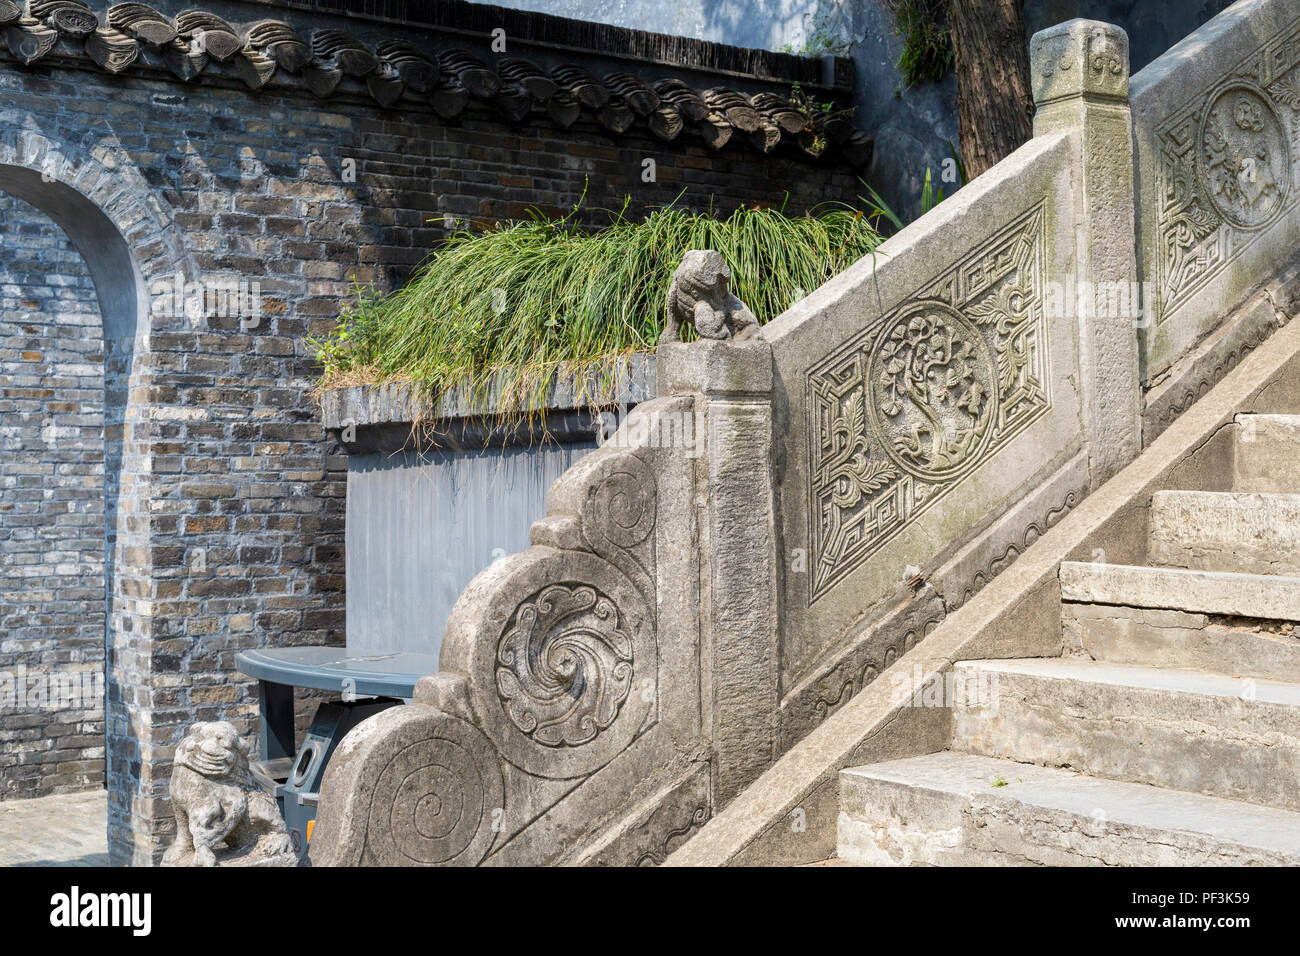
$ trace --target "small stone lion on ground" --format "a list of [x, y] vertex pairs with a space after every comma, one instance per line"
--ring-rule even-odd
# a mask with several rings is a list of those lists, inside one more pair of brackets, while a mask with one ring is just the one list
[[177, 825], [176, 838], [163, 857], [163, 866], [212, 866], [223, 865], [296, 866], [296, 857], [274, 798], [256, 785], [249, 770], [247, 745], [230, 722], [197, 722], [190, 727], [175, 756], [169, 792]]
[[746, 305], [728, 290], [732, 275], [720, 253], [712, 250], [692, 250], [687, 252], [675, 273], [668, 293], [666, 326], [658, 340], [660, 344], [679, 342], [682, 323], [692, 324], [700, 338], [720, 340], [734, 339], [738, 341], [752, 338], [757, 333], [759, 326], [756, 318]]

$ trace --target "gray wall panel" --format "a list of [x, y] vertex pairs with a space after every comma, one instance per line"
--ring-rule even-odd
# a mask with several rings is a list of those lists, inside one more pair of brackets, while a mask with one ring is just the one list
[[545, 514], [545, 496], [551, 484], [577, 459], [596, 446], [592, 443], [456, 452], [451, 451], [382, 453], [349, 456], [347, 500], [347, 645], [350, 650], [367, 653], [398, 650], [437, 654], [449, 610], [473, 576], [496, 559], [526, 548], [530, 523]]

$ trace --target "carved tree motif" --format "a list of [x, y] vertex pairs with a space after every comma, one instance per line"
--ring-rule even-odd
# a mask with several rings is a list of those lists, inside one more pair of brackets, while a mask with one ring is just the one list
[[1045, 252], [1041, 202], [1005, 228], [977, 252], [962, 260], [810, 370], [807, 381], [811, 500], [809, 535], [813, 560], [809, 602], [818, 599], [1006, 442], [1050, 408], [1045, 351], [1047, 346], [1042, 261]]
[[985, 344], [957, 313], [938, 303], [927, 303], [921, 309], [899, 318], [880, 340], [874, 368], [876, 406], [886, 421], [884, 430], [891, 434], [890, 448], [899, 464], [920, 476], [941, 476], [961, 467], [989, 434], [994, 369]]
[[1239, 228], [1252, 229], [1266, 224], [1280, 208], [1285, 198], [1288, 177], [1289, 153], [1282, 125], [1263, 96], [1251, 88], [1239, 85], [1228, 88], [1217, 96], [1206, 113], [1201, 132], [1201, 171], [1211, 200], [1224, 218]]

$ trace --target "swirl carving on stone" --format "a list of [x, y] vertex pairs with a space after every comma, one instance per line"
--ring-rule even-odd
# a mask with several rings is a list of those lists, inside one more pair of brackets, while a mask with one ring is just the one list
[[548, 747], [579, 746], [591, 741], [614, 722], [628, 696], [634, 669], [634, 646], [617, 607], [609, 597], [589, 585], [549, 585], [519, 605], [511, 625], [502, 636], [497, 651], [496, 683], [503, 707], [516, 727], [536, 742]]
[[494, 815], [503, 814], [503, 784], [497, 760], [487, 739], [471, 725], [438, 713], [422, 732], [408, 741], [395, 741], [394, 752], [375, 778], [368, 831], [368, 852], [380, 865], [472, 865], [481, 862], [494, 840]]
[[472, 724], [426, 704], [416, 702], [374, 714], [344, 737], [332, 756], [323, 780], [314, 836], [310, 845], [313, 866], [396, 866], [475, 865], [483, 861], [505, 829], [506, 813], [504, 782], [499, 758], [488, 738]]
[[653, 532], [655, 525], [657, 501], [656, 486], [652, 470], [634, 451], [607, 456], [589, 477], [581, 514], [583, 534], [591, 549], [624, 572], [648, 600], [653, 600], [654, 548]]
[[647, 538], [654, 526], [655, 516], [655, 489], [646, 467], [640, 460], [628, 455], [617, 466], [610, 468], [590, 490], [590, 506], [583, 518], [588, 522], [595, 522], [598, 532], [615, 545], [622, 548], [634, 548]]
[[646, 598], [631, 576], [604, 556], [586, 550], [538, 545], [486, 569], [480, 588], [472, 587], [453, 611], [443, 643], [442, 669], [464, 675], [473, 719], [507, 763], [528, 774], [550, 780], [571, 780], [591, 773], [608, 763], [655, 723], [659, 698], [659, 660], [653, 599]]

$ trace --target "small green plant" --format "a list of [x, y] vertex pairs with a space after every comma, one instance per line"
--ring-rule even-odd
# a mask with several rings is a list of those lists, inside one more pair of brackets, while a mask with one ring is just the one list
[[955, 55], [949, 29], [943, 14], [943, 0], [885, 0], [893, 16], [898, 33], [902, 40], [902, 51], [897, 66], [907, 86], [940, 81], [953, 66]]
[[1000, 788], [1010, 785], [1002, 776], [996, 776], [991, 782], [991, 786], [994, 788]]
[[935, 188], [932, 183], [931, 169], [927, 167], [921, 195], [921, 214], [923, 215], [931, 210], [936, 205], [943, 200], [944, 196], [942, 187]]
[[949, 154], [957, 172], [959, 185], [964, 186], [968, 183], [968, 177], [965, 165], [956, 146], [949, 140], [947, 143]]
[[837, 108], [833, 101], [817, 101], [805, 92], [797, 81], [792, 84], [789, 100], [794, 107], [809, 116], [805, 129], [811, 132], [815, 131], [812, 147], [813, 151], [818, 154], [828, 146], [824, 130], [827, 120], [852, 117], [857, 107]]
[[467, 388], [470, 398], [483, 399], [494, 392], [498, 402], [522, 414], [539, 408], [555, 371], [565, 363], [581, 376], [622, 354], [652, 349], [663, 324], [664, 299], [673, 273], [686, 249], [715, 248], [732, 268], [732, 287], [762, 322], [775, 317], [804, 295], [873, 250], [882, 238], [864, 210], [833, 204], [793, 217], [773, 208], [741, 208], [725, 218], [668, 206], [639, 221], [626, 217], [626, 205], [601, 229], [582, 228], [577, 207], [565, 218], [550, 221], [537, 212], [530, 221], [496, 226], [476, 235], [463, 229], [450, 236], [403, 287], [386, 296], [358, 286], [356, 300], [326, 337], [310, 342], [323, 368], [321, 387], [409, 381], [434, 400], [450, 389]]
[[[863, 196], [861, 200], [867, 208], [871, 221], [876, 224], [882, 220], [892, 226], [894, 230], [901, 230], [906, 225], [901, 218], [871, 186], [862, 181], [869, 194], [869, 199]], [[920, 198], [920, 209], [922, 216], [944, 199], [944, 193], [941, 187], [936, 190], [933, 184], [931, 170], [927, 168]]]

